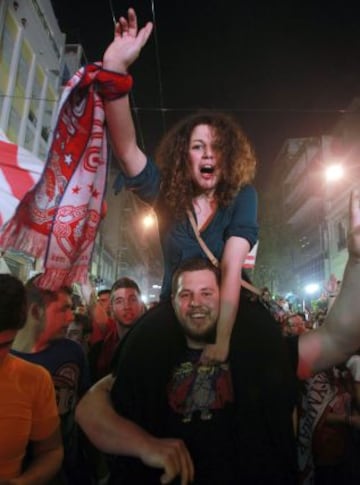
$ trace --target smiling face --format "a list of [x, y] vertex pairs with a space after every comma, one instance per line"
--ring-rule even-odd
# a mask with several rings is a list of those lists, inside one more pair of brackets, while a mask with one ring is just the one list
[[193, 129], [190, 139], [189, 148], [189, 162], [191, 177], [193, 182], [201, 192], [212, 194], [213, 193], [219, 181], [221, 172], [220, 167], [220, 154], [216, 142], [214, 130], [210, 125], [200, 124]]
[[173, 296], [173, 306], [178, 319], [184, 330], [188, 345], [192, 348], [202, 348], [208, 343], [213, 341], [216, 333], [216, 325], [219, 312], [219, 287], [214, 274], [211, 270], [203, 269], [205, 270], [185, 271], [179, 276], [177, 284], [176, 292]]

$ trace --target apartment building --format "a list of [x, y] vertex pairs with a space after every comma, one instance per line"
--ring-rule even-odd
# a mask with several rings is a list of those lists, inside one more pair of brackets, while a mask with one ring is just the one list
[[64, 65], [65, 35], [60, 30], [52, 8], [50, 0], [2, 0], [0, 8], [0, 129], [4, 131], [10, 140], [26, 148], [41, 159], [45, 159], [52, 127], [55, 119], [58, 99]]

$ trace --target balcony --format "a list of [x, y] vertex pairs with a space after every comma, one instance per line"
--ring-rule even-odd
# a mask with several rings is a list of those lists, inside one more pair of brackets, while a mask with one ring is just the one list
[[318, 218], [317, 219], [316, 224], [318, 221], [321, 213], [322, 207], [322, 201], [320, 197], [316, 195], [303, 193], [290, 205], [285, 206], [285, 214], [286, 222], [292, 225], [297, 226], [306, 223], [311, 219], [314, 224], [314, 217]]

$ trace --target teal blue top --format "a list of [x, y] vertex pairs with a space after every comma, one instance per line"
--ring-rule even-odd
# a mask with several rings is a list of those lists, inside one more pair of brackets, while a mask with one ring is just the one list
[[[161, 294], [161, 299], [168, 299], [171, 294], [171, 279], [174, 272], [183, 260], [199, 257], [208, 258], [199, 245], [187, 216], [182, 220], [175, 220], [161, 195], [160, 190], [161, 175], [158, 168], [151, 158], [148, 158], [146, 165], [140, 174], [134, 177], [126, 177], [120, 172], [113, 186], [117, 194], [124, 186], [153, 207], [158, 218], [160, 241], [162, 248], [164, 260], [164, 275]], [[232, 236], [242, 237], [248, 241], [251, 247], [256, 243], [258, 236], [257, 211], [257, 194], [255, 188], [251, 185], [245, 185], [237, 194], [231, 203], [225, 207], [219, 207], [211, 221], [201, 233], [201, 236], [214, 255], [220, 260], [224, 249], [225, 242]]]

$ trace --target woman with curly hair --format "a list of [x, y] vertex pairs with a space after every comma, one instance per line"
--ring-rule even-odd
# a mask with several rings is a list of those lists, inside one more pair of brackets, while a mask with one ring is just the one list
[[[228, 357], [230, 335], [238, 312], [241, 283], [240, 274], [245, 257], [257, 239], [257, 197], [254, 187], [250, 184], [254, 177], [256, 162], [251, 146], [243, 132], [233, 119], [223, 114], [206, 112], [192, 115], [179, 123], [164, 137], [157, 152], [157, 165], [141, 151], [137, 144], [136, 135], [127, 96], [105, 102], [106, 116], [114, 150], [122, 171], [114, 187], [118, 191], [123, 184], [153, 206], [158, 217], [160, 237], [164, 258], [164, 276], [161, 298], [170, 298], [172, 274], [183, 260], [198, 257], [208, 257], [198, 243], [197, 232], [220, 263], [222, 277], [221, 290], [221, 307], [215, 344], [208, 345], [204, 353], [203, 360], [222, 361]], [[129, 9], [127, 18], [121, 17], [116, 27], [114, 39], [105, 52], [103, 60], [103, 68], [124, 74], [138, 56], [150, 36], [152, 28], [151, 22], [138, 31], [136, 14], [133, 9]], [[197, 227], [192, 227], [189, 218], [192, 214]], [[193, 302], [193, 306], [201, 309], [202, 302]]]

